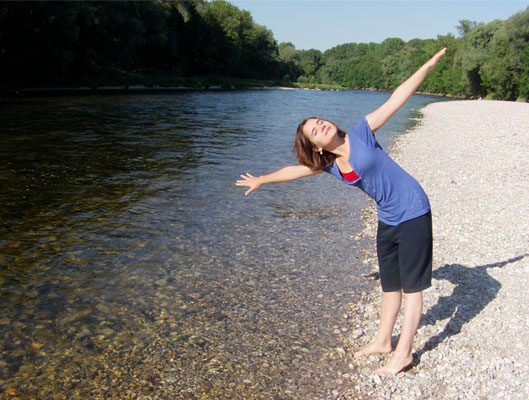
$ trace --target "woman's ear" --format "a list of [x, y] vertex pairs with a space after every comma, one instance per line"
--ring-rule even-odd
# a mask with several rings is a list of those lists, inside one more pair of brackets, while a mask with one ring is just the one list
[[313, 147], [313, 151], [316, 152], [320, 152], [324, 149], [320, 148]]

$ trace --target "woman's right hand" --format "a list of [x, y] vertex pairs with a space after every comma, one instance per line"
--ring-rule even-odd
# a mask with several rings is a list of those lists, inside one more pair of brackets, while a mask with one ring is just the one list
[[237, 180], [235, 184], [238, 186], [248, 186], [249, 188], [245, 193], [246, 196], [261, 186], [261, 184], [259, 180], [259, 177], [255, 177], [252, 175], [248, 173], [245, 174], [247, 175], [240, 175], [242, 179]]

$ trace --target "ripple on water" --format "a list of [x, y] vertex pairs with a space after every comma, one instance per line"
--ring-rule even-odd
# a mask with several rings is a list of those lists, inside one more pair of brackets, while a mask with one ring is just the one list
[[[342, 188], [329, 177], [318, 176], [299, 182], [267, 187], [247, 198], [233, 183], [243, 171], [261, 174], [291, 162], [292, 134], [301, 116], [323, 113], [347, 126], [352, 110], [358, 118], [385, 98], [385, 94], [288, 91], [228, 92], [187, 92], [169, 95], [54, 97], [14, 100], [0, 112], [5, 141], [0, 149], [0, 219], [0, 349], [0, 383], [3, 394], [40, 398], [119, 398], [151, 395], [158, 398], [324, 398], [341, 385], [338, 371], [348, 370], [339, 350], [350, 323], [342, 317], [361, 290], [373, 284], [359, 278], [369, 268], [361, 262], [363, 248], [374, 244], [353, 238], [360, 226], [359, 211], [366, 205], [363, 194]], [[429, 99], [419, 97], [409, 105], [415, 107]]]

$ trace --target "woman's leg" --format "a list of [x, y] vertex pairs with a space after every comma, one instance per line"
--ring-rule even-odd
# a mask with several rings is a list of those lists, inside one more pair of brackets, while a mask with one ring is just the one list
[[361, 356], [369, 355], [375, 353], [388, 353], [392, 351], [391, 341], [393, 329], [401, 304], [402, 292], [400, 291], [383, 292], [382, 301], [381, 314], [378, 332], [374, 340], [369, 344], [354, 354], [354, 358]]
[[376, 374], [383, 375], [387, 375], [396, 374], [411, 364], [413, 360], [412, 353], [412, 346], [414, 337], [420, 322], [423, 305], [423, 301], [422, 292], [417, 292], [415, 293], [404, 293], [404, 315], [401, 335], [395, 351], [388, 363], [383, 367], [375, 371]]

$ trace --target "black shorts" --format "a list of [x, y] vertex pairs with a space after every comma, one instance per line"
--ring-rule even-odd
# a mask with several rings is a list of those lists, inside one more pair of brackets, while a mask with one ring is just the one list
[[412, 293], [421, 291], [431, 286], [432, 264], [432, 222], [431, 211], [424, 215], [401, 223], [395, 227], [379, 221], [377, 235], [377, 251], [382, 289], [385, 292], [402, 290], [406, 293]]

